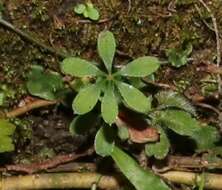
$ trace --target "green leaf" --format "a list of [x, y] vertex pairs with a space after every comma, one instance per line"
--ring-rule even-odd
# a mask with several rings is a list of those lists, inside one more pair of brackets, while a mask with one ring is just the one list
[[113, 150], [111, 155], [117, 165], [130, 182], [134, 185], [137, 190], [170, 190], [170, 189], [159, 177], [155, 175], [149, 170], [145, 170], [139, 166], [139, 164], [132, 158], [123, 151], [117, 147], [115, 146]]
[[78, 58], [74, 57], [69, 57], [71, 58], [65, 58], [61, 64], [61, 68], [63, 73], [71, 75], [77, 77], [94, 76], [98, 75], [102, 73], [96, 66], [89, 62], [83, 59]]
[[98, 10], [94, 7], [92, 3], [87, 3], [87, 7], [86, 8], [87, 14], [90, 19], [95, 21], [99, 19], [100, 16]]
[[215, 143], [219, 141], [220, 137], [220, 135], [218, 131], [215, 127], [207, 125], [204, 125], [199, 128], [201, 129], [192, 134], [191, 138], [196, 142], [198, 152], [199, 151], [205, 151], [213, 148], [216, 147]]
[[12, 138], [8, 137], [3, 137], [5, 136], [1, 137], [0, 144], [0, 153], [7, 152], [15, 151], [14, 150], [14, 146]]
[[164, 159], [167, 155], [169, 151], [170, 145], [169, 140], [164, 130], [160, 127], [158, 127], [158, 129], [160, 133], [160, 140], [159, 142], [146, 144], [145, 149], [146, 154], [149, 156], [153, 156], [158, 159]]
[[139, 89], [146, 87], [146, 84], [140, 79], [142, 78], [135, 77], [132, 77], [128, 78], [129, 83], [136, 88]]
[[35, 65], [31, 67], [33, 68], [32, 69], [28, 76], [28, 80], [26, 85], [29, 92], [31, 94], [38, 97], [49, 100], [54, 100], [59, 98], [60, 97], [59, 93], [60, 93], [64, 90], [64, 86], [62, 78], [58, 73], [50, 71], [46, 73], [43, 72], [43, 68], [40, 66]]
[[115, 132], [113, 128], [109, 126], [102, 126], [98, 131], [96, 135], [94, 144], [96, 153], [103, 157], [105, 156], [109, 156], [113, 152], [115, 141], [114, 143], [115, 136]]
[[15, 126], [11, 123], [8, 121], [4, 119], [0, 119], [0, 129], [1, 133], [0, 131], [0, 136], [9, 136], [13, 134], [15, 130]]
[[112, 65], [116, 49], [116, 44], [114, 36], [110, 31], [104, 31], [99, 34], [97, 46], [99, 54], [103, 61], [108, 72], [111, 73], [112, 71]]
[[162, 111], [157, 111], [153, 116], [156, 123], [160, 125], [163, 125], [169, 128], [175, 132], [181, 135], [187, 136], [191, 136], [195, 133], [200, 130], [200, 126], [199, 122], [188, 113], [184, 111], [178, 110], [166, 110]]
[[81, 115], [86, 113], [92, 110], [96, 104], [99, 98], [100, 94], [100, 89], [97, 84], [92, 84], [80, 90], [80, 91], [75, 98], [73, 102], [72, 109], [73, 107], [74, 112]]
[[86, 6], [83, 4], [77, 4], [74, 8], [74, 12], [78, 14], [83, 14], [84, 10], [85, 12]]
[[155, 96], [157, 100], [159, 105], [158, 106], [159, 109], [172, 108], [178, 108], [188, 112], [195, 116], [196, 116], [196, 112], [194, 107], [193, 107], [189, 101], [182, 96], [177, 93], [178, 92], [168, 91], [162, 91], [155, 95]]
[[11, 124], [11, 123], [4, 119], [0, 119], [0, 132], [1, 130], [0, 135], [0, 153], [13, 151], [14, 149], [13, 141], [11, 137], [12, 136], [14, 132], [16, 127], [14, 126], [16, 125]]
[[83, 13], [83, 15], [86, 19], [87, 18], [89, 17], [88, 12], [86, 9]]
[[72, 136], [79, 135], [83, 135], [87, 133], [90, 129], [91, 128], [95, 127], [95, 126], [98, 121], [98, 117], [95, 113], [89, 112], [89, 113], [82, 115], [76, 116], [70, 124], [69, 129], [70, 132]]
[[114, 88], [112, 84], [109, 84], [107, 88], [104, 93], [105, 93], [103, 99], [102, 97], [102, 101], [101, 108], [102, 116], [106, 123], [108, 123], [110, 125], [115, 122], [116, 118], [118, 114], [118, 105], [114, 92]]
[[117, 127], [118, 131], [117, 133], [120, 139], [124, 141], [125, 140], [129, 139], [129, 133], [127, 128], [125, 127]]
[[187, 112], [176, 110], [167, 110], [163, 111], [155, 112], [154, 116], [156, 121], [155, 122], [161, 125], [161, 124], [169, 128], [177, 133], [181, 135], [189, 136], [190, 138], [194, 140], [197, 146], [197, 151], [203, 151], [211, 149], [215, 147], [216, 147], [216, 142], [218, 142], [220, 138], [219, 132], [214, 127], [201, 124]]
[[117, 85], [121, 95], [126, 103], [130, 108], [142, 113], [146, 113], [151, 110], [151, 99], [146, 97], [144, 94], [134, 87], [125, 83], [121, 82], [120, 81]]
[[160, 64], [159, 60], [155, 57], [145, 56], [143, 57], [137, 58], [137, 59], [131, 62], [121, 69], [120, 74], [124, 76], [137, 77], [144, 77], [149, 75], [155, 72], [159, 68]]

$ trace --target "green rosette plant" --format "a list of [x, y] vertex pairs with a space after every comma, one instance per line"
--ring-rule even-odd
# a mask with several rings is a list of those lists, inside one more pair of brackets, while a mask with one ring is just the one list
[[107, 124], [111, 125], [115, 122], [118, 115], [118, 105], [121, 101], [129, 108], [140, 113], [147, 114], [151, 109], [151, 104], [152, 98], [146, 97], [143, 93], [128, 82], [130, 78], [136, 78], [145, 77], [155, 72], [161, 64], [157, 58], [148, 56], [141, 57], [134, 60], [121, 69], [116, 71], [113, 67], [113, 63], [116, 49], [116, 45], [114, 35], [108, 31], [104, 31], [99, 34], [97, 47], [100, 56], [103, 61], [106, 70], [104, 71], [100, 69], [91, 62], [80, 58], [72, 57], [64, 59], [61, 65], [61, 69], [63, 73], [76, 77], [83, 78], [93, 78], [95, 82], [89, 83], [80, 89], [73, 101], [72, 106], [75, 113], [79, 114], [79, 116], [75, 117], [70, 126], [71, 132], [73, 135], [84, 132], [87, 128], [87, 125], [94, 125], [95, 122], [93, 118], [95, 118], [91, 111], [100, 99], [101, 103], [101, 109], [102, 117], [106, 123], [99, 129], [96, 135], [94, 144], [96, 153], [104, 157], [111, 156], [124, 175], [134, 186], [138, 190], [146, 190], [150, 189], [155, 190], [170, 190], [170, 188], [157, 176], [150, 170], [144, 170], [132, 157], [127, 154], [116, 145], [117, 134], [114, 127], [107, 126]]
[[101, 103], [101, 111], [104, 121], [110, 125], [115, 122], [116, 118], [118, 114], [118, 109], [119, 99], [128, 107], [133, 110], [137, 112], [144, 113], [148, 113], [151, 108], [151, 98], [147, 98], [143, 93], [132, 85], [127, 82], [129, 78], [136, 78], [145, 77], [155, 72], [159, 68], [160, 64], [159, 60], [155, 57], [148, 56], [140, 57], [132, 61], [125, 66], [121, 69], [116, 71], [113, 67], [114, 58], [116, 49], [116, 44], [114, 36], [110, 31], [104, 31], [99, 34], [97, 46], [98, 52], [105, 66], [106, 71], [103, 71], [91, 62], [77, 57], [71, 57], [64, 59], [61, 65], [61, 69], [63, 73], [76, 77], [84, 78], [94, 78], [95, 82], [87, 85], [79, 91], [73, 102], [72, 107], [75, 113], [82, 115], [87, 113], [91, 111], [95, 106], [100, 99]]

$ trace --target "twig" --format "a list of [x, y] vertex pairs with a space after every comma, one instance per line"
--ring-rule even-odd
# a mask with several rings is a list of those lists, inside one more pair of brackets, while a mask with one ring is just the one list
[[49, 173], [67, 172], [96, 172], [97, 170], [97, 165], [94, 163], [78, 162], [71, 162], [69, 163], [63, 164], [58, 166], [54, 168], [47, 169], [46, 171]]
[[[207, 27], [208, 28], [212, 31], [215, 32], [214, 28], [211, 27], [213, 26], [210, 26], [208, 22], [204, 19], [202, 19], [202, 21]], [[195, 4], [196, 5], [194, 5], [201, 19], [203, 16], [199, 7]]]
[[196, 102], [193, 102], [195, 106], [199, 106], [200, 107], [209, 109], [213, 111], [218, 115], [222, 114], [221, 113], [219, 110], [212, 106], [208, 104]]
[[53, 105], [59, 102], [57, 101], [50, 101], [39, 99], [37, 100], [36, 100], [21, 107], [15, 109], [5, 114], [7, 118], [11, 118], [23, 115], [24, 113], [25, 115], [25, 113], [38, 108], [46, 106]]
[[222, 162], [220, 161], [214, 161], [216, 162], [210, 161], [200, 157], [196, 157], [180, 156], [169, 156], [167, 161], [170, 168], [176, 170], [174, 169], [189, 168], [199, 168], [197, 169], [209, 168], [222, 169]]
[[163, 83], [149, 81], [145, 78], [142, 78], [142, 81], [146, 84], [155, 86], [161, 88], [171, 90], [176, 90], [177, 88], [175, 86]]
[[[219, 33], [216, 19], [213, 14], [211, 10], [206, 3], [202, 0], [198, 0], [205, 8], [209, 13], [211, 17], [212, 21], [215, 34], [216, 38], [217, 54], [217, 65], [218, 69], [220, 67], [221, 59], [221, 50], [220, 41], [220, 37]], [[219, 73], [217, 76], [218, 80], [218, 91], [221, 96], [222, 94], [221, 77]]]
[[86, 151], [86, 152], [78, 154], [74, 153], [73, 153], [66, 155], [61, 155], [57, 156], [52, 159], [49, 159], [45, 161], [37, 163], [29, 164], [23, 164], [11, 165], [7, 165], [3, 168], [1, 168], [1, 171], [11, 171], [22, 172], [30, 174], [32, 174], [40, 171], [49, 169], [57, 166], [61, 164], [67, 163], [75, 160], [79, 158], [85, 156], [90, 155], [95, 151], [92, 148]]
[[7, 21], [3, 19], [0, 18], [0, 25], [1, 25], [14, 32], [25, 39], [41, 48], [42, 48], [48, 51], [49, 52], [59, 56], [60, 57], [64, 58], [69, 56], [71, 55], [66, 54], [51, 47], [46, 45], [38, 39], [35, 38], [21, 30], [17, 28]]
[[167, 9], [171, 12], [172, 12], [176, 13], [177, 11], [175, 7], [175, 5], [176, 1], [174, 0], [173, 1], [169, 1], [171, 2], [169, 3]]
[[[160, 175], [160, 176], [172, 182], [179, 184], [193, 185], [197, 185], [200, 180], [202, 179], [201, 174], [197, 173], [190, 172], [176, 171], [169, 171], [167, 172]], [[205, 173], [205, 181], [204, 188], [209, 189], [215, 189], [221, 190], [222, 186], [222, 175], [218, 174]]]
[[3, 190], [13, 190], [44, 189], [90, 189], [92, 185], [96, 183], [98, 188], [100, 189], [104, 189], [115, 190], [119, 189], [122, 185], [127, 183], [121, 176], [109, 175], [103, 175], [99, 173], [92, 173], [86, 172], [84, 173], [60, 173], [44, 174], [30, 175], [24, 176], [6, 177], [1, 179], [0, 184], [0, 189]]

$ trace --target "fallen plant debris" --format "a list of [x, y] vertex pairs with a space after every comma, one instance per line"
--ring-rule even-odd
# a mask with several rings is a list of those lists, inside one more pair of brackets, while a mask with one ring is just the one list
[[85, 152], [81, 153], [73, 153], [66, 155], [59, 155], [50, 160], [43, 161], [38, 163], [28, 164], [9, 165], [7, 165], [3, 168], [0, 168], [0, 171], [9, 172], [21, 172], [31, 174], [36, 173], [42, 171], [44, 171], [48, 169], [57, 167], [59, 165], [73, 161], [81, 157], [88, 156], [92, 154], [94, 152], [93, 149], [90, 149]]
[[2, 178], [0, 181], [0, 188], [3, 190], [8, 190], [12, 189], [16, 190], [21, 189], [27, 190], [26, 189], [57, 189], [78, 188], [82, 188], [86, 189], [90, 188], [95, 183], [98, 188], [105, 189], [118, 189], [123, 183], [120, 182], [121, 178], [120, 177], [108, 176], [104, 176], [98, 173], [91, 173], [87, 172], [89, 173], [67, 173], [41, 174], [31, 175], [14, 177]]
[[19, 107], [11, 111], [6, 113], [5, 115], [7, 118], [11, 118], [20, 116], [34, 109], [38, 109], [38, 108], [47, 106], [54, 105], [59, 102], [57, 101], [50, 101], [39, 99], [37, 99], [33, 101], [28, 103], [21, 107]]

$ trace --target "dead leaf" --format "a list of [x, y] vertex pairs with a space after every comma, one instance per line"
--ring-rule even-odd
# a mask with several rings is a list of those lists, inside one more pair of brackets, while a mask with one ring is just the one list
[[145, 120], [137, 114], [130, 112], [120, 112], [116, 121], [117, 126], [120, 127], [124, 127], [128, 128], [129, 136], [131, 137], [129, 137], [132, 142], [139, 143], [154, 142], [159, 140], [159, 134], [157, 129], [149, 126]]

